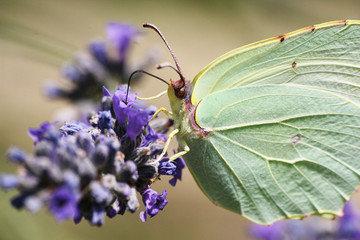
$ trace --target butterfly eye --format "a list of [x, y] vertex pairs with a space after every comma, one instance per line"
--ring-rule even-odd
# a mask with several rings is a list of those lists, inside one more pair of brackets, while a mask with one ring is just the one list
[[179, 91], [176, 92], [176, 96], [181, 99], [185, 98], [185, 94], [186, 92], [185, 87], [181, 88], [180, 87]]
[[181, 79], [180, 79], [176, 81], [171, 81], [171, 84], [174, 89], [175, 92], [175, 96], [180, 99], [184, 99], [186, 94], [186, 86], [185, 82]]

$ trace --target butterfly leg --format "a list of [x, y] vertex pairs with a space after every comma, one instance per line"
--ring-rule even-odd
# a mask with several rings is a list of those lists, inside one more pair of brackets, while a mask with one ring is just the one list
[[167, 90], [164, 91], [154, 96], [146, 98], [139, 97], [135, 97], [138, 99], [142, 101], [146, 101], [155, 99], [160, 97], [166, 94], [167, 92]]
[[179, 132], [179, 129], [176, 129], [172, 131], [168, 136], [167, 142], [166, 140], [162, 153], [157, 157], [157, 158], [154, 162], [150, 163], [153, 165], [158, 163], [163, 157], [166, 153], [168, 149], [171, 139]]
[[169, 162], [173, 161], [189, 152], [190, 150], [190, 149], [186, 143], [186, 142], [182, 140], [183, 141], [179, 141], [180, 149], [181, 147], [182, 151], [178, 152], [172, 156], [170, 157]]
[[154, 119], [155, 117], [156, 119], [156, 117], [160, 112], [164, 112], [166, 115], [171, 116], [173, 113], [162, 107], [158, 109], [153, 115], [150, 121]]

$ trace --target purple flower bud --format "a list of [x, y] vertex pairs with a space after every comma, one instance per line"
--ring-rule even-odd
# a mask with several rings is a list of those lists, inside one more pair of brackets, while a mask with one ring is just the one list
[[27, 210], [32, 213], [35, 213], [39, 211], [42, 207], [44, 203], [42, 199], [38, 197], [34, 196], [30, 196], [24, 201], [24, 205]]
[[7, 157], [11, 162], [15, 163], [20, 164], [25, 162], [26, 156], [27, 154], [22, 150], [16, 147], [13, 147], [9, 149], [7, 153]]
[[104, 111], [112, 111], [113, 107], [113, 102], [112, 97], [109, 97], [105, 96], [102, 98], [101, 105], [101, 109]]
[[128, 210], [133, 213], [138, 210], [139, 206], [140, 206], [137, 196], [135, 188], [131, 188], [131, 189], [128, 202], [127, 203]]
[[43, 170], [45, 175], [49, 182], [53, 182], [59, 184], [64, 181], [63, 177], [63, 173], [61, 169], [57, 166], [52, 164], [52, 165], [47, 168], [46, 168]]
[[116, 187], [117, 183], [116, 178], [113, 174], [104, 174], [101, 179], [101, 183], [104, 187], [108, 189], [112, 189]]
[[62, 70], [64, 77], [65, 77], [75, 84], [78, 84], [85, 80], [82, 78], [83, 73], [80, 69], [73, 64], [71, 63], [65, 63], [62, 68]]
[[35, 158], [32, 157], [27, 159], [26, 162], [26, 168], [30, 170], [28, 171], [35, 175], [40, 177], [46, 174], [47, 176], [48, 174], [48, 169], [49, 171], [52, 166], [52, 163], [51, 163], [49, 158], [43, 156]]
[[44, 86], [44, 91], [46, 96], [51, 99], [64, 98], [68, 96], [68, 92], [64, 89], [58, 88], [60, 87], [52, 83], [47, 83], [45, 87]]
[[122, 168], [122, 164], [123, 165], [125, 161], [124, 159], [125, 155], [122, 152], [118, 151], [114, 158], [114, 161], [112, 167], [113, 172], [112, 170], [112, 172], [121, 178], [120, 173]]
[[76, 224], [80, 223], [83, 217], [83, 216], [80, 211], [79, 209], [76, 209], [73, 219], [74, 223]]
[[130, 195], [130, 191], [131, 189], [129, 185], [126, 183], [120, 182], [116, 184], [113, 189], [119, 197], [124, 198], [128, 197]]
[[90, 222], [93, 226], [94, 225], [100, 226], [104, 224], [105, 218], [105, 211], [102, 207], [98, 206], [94, 206], [93, 209], [91, 218]]
[[[94, 84], [98, 87], [103, 84], [107, 76], [107, 73], [103, 66], [95, 59], [90, 55], [89, 54], [80, 52], [76, 57], [76, 61], [77, 65], [81, 66], [81, 68], [83, 71], [82, 77], [84, 78], [81, 82], [81, 84], [77, 86], [79, 87], [86, 88], [87, 91], [91, 90], [94, 86]], [[77, 89], [80, 90], [84, 90], [86, 89]]]
[[54, 144], [50, 142], [46, 141], [43, 141], [38, 143], [35, 150], [35, 155], [38, 157], [42, 157], [40, 156], [46, 157], [52, 155], [54, 147]]
[[37, 186], [41, 180], [41, 179], [36, 176], [35, 176], [31, 174], [25, 174], [27, 175], [23, 175], [19, 176], [20, 184], [20, 188], [24, 191], [31, 191]]
[[94, 143], [93, 139], [92, 139], [90, 134], [89, 133], [80, 131], [77, 135], [77, 138], [76, 138], [78, 146], [85, 151], [88, 156], [91, 156], [95, 150]]
[[73, 135], [78, 132], [87, 128], [89, 127], [83, 123], [79, 121], [72, 121], [74, 122], [66, 123], [59, 129], [62, 135], [66, 136], [69, 135]]
[[92, 179], [96, 177], [97, 173], [97, 171], [95, 167], [92, 162], [88, 159], [87, 158], [85, 159], [80, 160], [82, 161], [78, 161], [77, 168], [78, 174], [82, 177], [88, 178]]
[[16, 188], [20, 183], [19, 179], [16, 175], [10, 174], [4, 174], [0, 176], [0, 183], [2, 188], [5, 189], [9, 189]]
[[11, 202], [12, 206], [16, 208], [16, 209], [20, 209], [24, 206], [24, 202], [29, 195], [28, 193], [25, 193], [21, 194], [11, 199]]
[[106, 212], [108, 217], [111, 218], [115, 217], [118, 213], [120, 209], [119, 203], [117, 199], [116, 202], [115, 200], [113, 204], [111, 204], [111, 205], [107, 210]]
[[106, 163], [108, 159], [109, 155], [109, 150], [108, 146], [102, 143], [101, 143], [97, 145], [96, 148], [94, 156], [92, 160], [95, 166], [99, 168], [102, 168]]
[[108, 59], [108, 57], [106, 47], [104, 43], [102, 42], [97, 42], [93, 41], [93, 42], [89, 44], [89, 50], [92, 54], [102, 65], [106, 65], [109, 64]]
[[100, 204], [105, 203], [107, 203], [111, 201], [113, 197], [111, 193], [107, 188], [103, 187], [100, 183], [96, 182], [92, 182], [92, 183], [90, 186], [91, 191], [91, 195], [94, 199], [96, 203]]
[[72, 190], [75, 191], [80, 189], [80, 179], [78, 175], [76, 174], [71, 170], [65, 170], [63, 176], [64, 180], [64, 184]]
[[124, 214], [127, 209], [127, 202], [129, 201], [125, 200], [119, 200], [119, 204], [120, 210], [119, 209], [118, 214], [123, 215], [124, 215]]
[[98, 113], [98, 118], [99, 118], [98, 122], [98, 126], [101, 130], [110, 129], [112, 126], [112, 119], [111, 112], [109, 111], [102, 111]]
[[119, 175], [119, 181], [124, 182], [136, 182], [139, 176], [137, 171], [137, 167], [135, 163], [133, 161], [129, 160], [127, 161], [121, 165], [121, 169]]

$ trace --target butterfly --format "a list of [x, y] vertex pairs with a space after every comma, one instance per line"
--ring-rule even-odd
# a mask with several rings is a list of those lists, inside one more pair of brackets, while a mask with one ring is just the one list
[[[237, 213], [255, 222], [266, 225], [283, 218], [299, 219], [311, 215], [319, 215], [330, 218], [342, 214], [342, 207], [358, 187], [360, 176], [360, 21], [348, 20], [330, 22], [312, 26], [235, 49], [216, 59], [199, 72], [191, 82], [185, 80], [173, 54], [181, 80], [172, 81], [167, 91], [172, 111], [168, 114], [174, 121], [174, 130], [168, 138], [175, 136], [179, 143], [179, 151], [172, 159], [183, 156], [196, 182], [208, 198], [217, 205]], [[149, 23], [145, 27], [157, 28]], [[172, 50], [163, 38], [172, 54]]]

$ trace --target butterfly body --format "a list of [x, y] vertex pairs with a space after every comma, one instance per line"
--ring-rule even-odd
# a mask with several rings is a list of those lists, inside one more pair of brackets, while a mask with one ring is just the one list
[[211, 63], [198, 74], [191, 83], [180, 80], [171, 84], [168, 93], [175, 122], [175, 128], [179, 130], [177, 136], [180, 151], [187, 149], [184, 157], [191, 172], [199, 186], [212, 202], [218, 205], [242, 215], [260, 224], [269, 224], [281, 218], [301, 218], [312, 214], [330, 217], [341, 214], [343, 204], [359, 186], [360, 178], [360, 84], [360, 22], [348, 20], [332, 22], [313, 26], [236, 49], [222, 56]]

